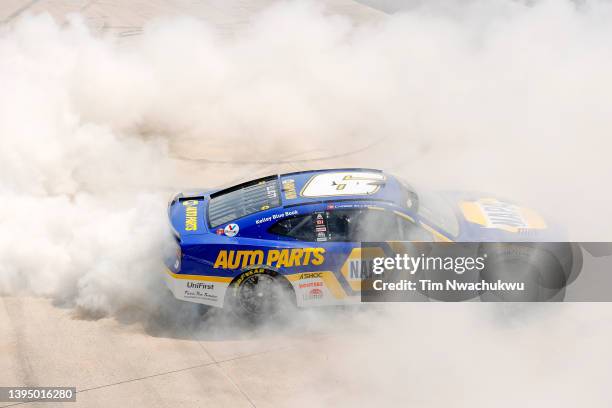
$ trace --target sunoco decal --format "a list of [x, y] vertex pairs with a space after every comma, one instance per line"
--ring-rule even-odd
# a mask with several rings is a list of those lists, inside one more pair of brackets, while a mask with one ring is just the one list
[[197, 231], [198, 227], [198, 200], [190, 200], [182, 202], [185, 207], [185, 231]]

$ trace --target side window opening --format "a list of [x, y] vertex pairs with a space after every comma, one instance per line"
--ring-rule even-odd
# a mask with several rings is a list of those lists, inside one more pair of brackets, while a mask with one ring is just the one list
[[294, 238], [297, 240], [306, 241], [315, 241], [315, 232], [313, 214], [303, 215], [284, 219], [279, 221], [267, 230], [271, 233], [283, 236]]
[[400, 233], [395, 215], [384, 210], [362, 209], [353, 209], [349, 210], [333, 210], [327, 212], [327, 216], [330, 241], [369, 242], [400, 240]]
[[420, 226], [391, 212], [385, 210], [363, 209], [332, 210], [297, 216], [280, 220], [269, 228], [268, 232], [306, 242], [372, 242], [395, 241], [423, 241], [428, 242], [433, 241], [432, 235]]

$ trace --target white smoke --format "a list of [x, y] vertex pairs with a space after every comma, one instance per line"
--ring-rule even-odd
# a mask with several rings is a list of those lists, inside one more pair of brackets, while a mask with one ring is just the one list
[[[46, 296], [77, 309], [88, 316], [118, 315], [135, 309], [146, 315], [172, 301], [162, 285], [162, 248], [167, 237], [166, 200], [171, 190], [211, 186], [284, 167], [252, 163], [283, 161], [309, 154], [318, 157], [356, 150], [380, 140], [366, 152], [300, 164], [295, 167], [379, 166], [431, 187], [488, 191], [520, 199], [565, 223], [574, 239], [608, 240], [612, 223], [606, 215], [612, 201], [608, 190], [611, 117], [612, 9], [607, 2], [481, 0], [468, 2], [414, 1], [402, 12], [371, 23], [357, 25], [344, 17], [327, 14], [321, 3], [282, 2], [266, 10], [228, 38], [202, 21], [187, 17], [155, 21], [144, 28], [142, 35], [126, 43], [90, 32], [78, 15], [62, 26], [47, 15], [25, 15], [0, 31], [0, 294]], [[303, 316], [296, 331], [346, 332], [327, 345], [340, 353], [310, 350], [313, 362], [325, 368], [323, 377], [313, 378], [309, 369], [295, 375], [296, 389], [305, 389], [304, 406], [340, 400], [349, 405], [386, 402], [419, 406], [545, 406], [610, 405], [604, 380], [609, 378], [609, 312], [591, 305], [554, 305], [498, 322], [487, 306], [427, 304], [388, 308], [387, 314], [365, 314], [348, 322]], [[335, 395], [312, 393], [322, 381], [342, 385]], [[185, 159], [205, 159], [219, 164]]]
[[[33, 293], [58, 298], [92, 312], [107, 314], [132, 305], [151, 303], [148, 286], [159, 284], [160, 254], [166, 231], [165, 200], [170, 190], [215, 185], [262, 169], [250, 161], [286, 160], [305, 151], [334, 153], [354, 150], [375, 140], [385, 139], [366, 152], [329, 161], [316, 161], [311, 166], [381, 166], [416, 182], [442, 188], [475, 189], [516, 197], [563, 221], [576, 239], [606, 239], [612, 223], [604, 216], [611, 202], [605, 183], [611, 168], [608, 162], [612, 55], [611, 7], [605, 2], [544, 1], [533, 4], [497, 0], [417, 6], [377, 22], [355, 25], [348, 18], [327, 14], [321, 4], [308, 2], [280, 3], [266, 10], [228, 38], [203, 22], [190, 17], [155, 21], [144, 28], [143, 35], [127, 43], [91, 33], [77, 15], [61, 26], [48, 15], [26, 15], [3, 29], [0, 38], [0, 287], [3, 293]], [[231, 167], [189, 162], [184, 158], [228, 161]]]

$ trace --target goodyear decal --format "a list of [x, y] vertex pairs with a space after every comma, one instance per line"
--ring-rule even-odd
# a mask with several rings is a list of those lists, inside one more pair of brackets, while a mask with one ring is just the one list
[[484, 226], [486, 228], [495, 228], [505, 230], [511, 232], [516, 232], [521, 229], [540, 229], [547, 228], [542, 218], [532, 210], [507, 203], [494, 199], [490, 198], [488, 199], [483, 199], [473, 202], [462, 202], [461, 205], [462, 212], [468, 221]]
[[182, 202], [185, 207], [185, 231], [197, 231], [198, 227], [198, 200], [190, 200]]
[[254, 265], [267, 265], [278, 268], [285, 267], [291, 267], [315, 265], [316, 266], [321, 265], [325, 260], [324, 256], [325, 252], [325, 248], [295, 248], [291, 249], [253, 250], [220, 250], [214, 264], [214, 268], [233, 269], [239, 269]]

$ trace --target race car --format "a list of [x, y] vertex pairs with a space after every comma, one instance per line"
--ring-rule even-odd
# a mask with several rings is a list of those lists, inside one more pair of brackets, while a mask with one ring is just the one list
[[178, 193], [169, 201], [168, 214], [177, 246], [167, 261], [166, 284], [177, 299], [215, 307], [228, 307], [243, 316], [259, 316], [273, 313], [282, 300], [299, 307], [360, 303], [362, 242], [460, 242], [535, 241], [554, 236], [554, 231], [537, 212], [507, 201], [476, 193], [415, 191], [410, 185], [398, 178], [377, 169], [344, 168], [297, 172], [264, 177], [227, 188], [193, 194]]

